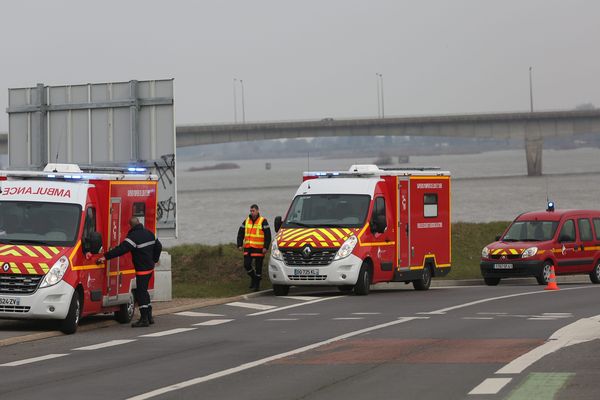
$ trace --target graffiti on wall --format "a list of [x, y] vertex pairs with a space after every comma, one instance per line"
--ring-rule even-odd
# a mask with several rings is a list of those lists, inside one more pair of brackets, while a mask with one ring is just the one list
[[159, 227], [174, 227], [176, 222], [176, 198], [175, 175], [175, 154], [167, 154], [161, 156], [159, 160], [154, 161], [154, 172], [158, 177], [158, 182], [159, 188], [158, 193], [157, 218]]

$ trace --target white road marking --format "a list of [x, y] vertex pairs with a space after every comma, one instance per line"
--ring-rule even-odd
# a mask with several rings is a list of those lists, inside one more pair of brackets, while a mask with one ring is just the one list
[[287, 315], [294, 316], [316, 316], [321, 314], [319, 313], [291, 313]]
[[558, 318], [566, 318], [573, 317], [573, 314], [571, 313], [544, 313], [541, 315], [548, 316], [552, 316]]
[[267, 357], [231, 368], [185, 381], [172, 385], [161, 388], [129, 398], [128, 400], [142, 400], [154, 397], [205, 382], [216, 379], [265, 364], [270, 362], [314, 349], [332, 343], [369, 332], [385, 328], [417, 319], [427, 319], [427, 317], [402, 317], [396, 320], [355, 331], [344, 334], [319, 342], [305, 346], [286, 352]]
[[549, 338], [547, 342], [537, 347], [515, 359], [508, 364], [497, 371], [496, 374], [518, 374], [543, 357], [564, 347], [586, 342], [600, 338], [600, 315], [581, 319], [562, 328], [557, 331]]
[[248, 316], [256, 316], [279, 311], [306, 305], [315, 303], [328, 300], [342, 298], [345, 296], [334, 296], [336, 297], [331, 297], [319, 298], [315, 300], [282, 307], [280, 307], [264, 311], [248, 314]]
[[138, 337], [160, 337], [189, 331], [197, 329], [198, 328], [176, 328], [178, 329], [173, 329], [165, 331], [153, 333], [151, 334], [141, 335]]
[[295, 321], [300, 320], [297, 318], [274, 318], [270, 319], [266, 319], [266, 321]]
[[2, 364], [0, 364], [0, 367], [5, 366], [9, 367], [12, 366], [18, 366], [31, 363], [52, 359], [69, 355], [70, 354], [49, 354], [49, 355], [31, 358]]
[[506, 315], [509, 313], [505, 312], [479, 312], [476, 314], [481, 315]]
[[471, 320], [492, 320], [495, 318], [491, 317], [463, 317], [460, 319]]
[[555, 321], [558, 319], [554, 317], [529, 317], [531, 318], [527, 318], [527, 320], [532, 320], [549, 321]]
[[[487, 298], [467, 303], [465, 303], [454, 306], [428, 312], [419, 312], [416, 314], [425, 315], [429, 315], [444, 314], [449, 311], [467, 307], [474, 305], [492, 301], [515, 297], [530, 295], [552, 293], [558, 293], [555, 291], [538, 290], [540, 291], [527, 292], [495, 297]], [[569, 290], [573, 290], [586, 289], [592, 288], [594, 286], [583, 286], [581, 287], [576, 287], [561, 289], [562, 292]]]
[[502, 388], [512, 380], [512, 378], [487, 378], [480, 384], [468, 393], [470, 395], [495, 394], [499, 392]]
[[174, 314], [176, 315], [194, 317], [221, 317], [225, 315], [220, 314], [207, 313], [201, 312], [187, 311], [176, 313]]
[[282, 296], [283, 298], [299, 300], [304, 301], [310, 301], [318, 298], [320, 297], [312, 296]]
[[194, 324], [191, 326], [213, 326], [222, 324], [234, 321], [233, 319], [215, 319], [213, 320], [206, 321], [199, 323]]
[[86, 346], [73, 349], [71, 350], [95, 350], [103, 348], [115, 346], [132, 342], [136, 341], [137, 339], [126, 339], [122, 340], [114, 340], [94, 345]]
[[333, 320], [361, 320], [365, 318], [363, 317], [340, 317], [336, 318], [333, 318]]
[[379, 315], [382, 313], [378, 312], [358, 312], [354, 313], [351, 314], [355, 315]]
[[233, 302], [231, 303], [227, 303], [226, 305], [230, 306], [246, 308], [254, 309], [259, 310], [269, 310], [277, 307], [276, 306], [259, 304], [253, 303], [237, 302]]

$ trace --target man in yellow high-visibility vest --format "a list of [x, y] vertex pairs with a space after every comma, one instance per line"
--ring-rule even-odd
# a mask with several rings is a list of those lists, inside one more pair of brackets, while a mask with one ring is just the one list
[[[244, 267], [251, 279], [250, 288], [257, 292], [260, 288], [260, 283], [264, 258], [271, 241], [271, 232], [266, 218], [260, 216], [258, 205], [254, 204], [250, 206], [250, 214], [242, 223], [238, 231], [237, 244], [239, 250], [243, 251], [244, 257]], [[251, 266], [254, 259], [254, 268]]]

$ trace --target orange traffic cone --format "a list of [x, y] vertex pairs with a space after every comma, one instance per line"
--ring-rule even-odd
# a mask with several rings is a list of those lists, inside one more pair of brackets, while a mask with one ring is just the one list
[[555, 273], [554, 266], [551, 266], [551, 268], [550, 275], [548, 279], [548, 283], [545, 289], [543, 290], [560, 290], [558, 286], [557, 286]]

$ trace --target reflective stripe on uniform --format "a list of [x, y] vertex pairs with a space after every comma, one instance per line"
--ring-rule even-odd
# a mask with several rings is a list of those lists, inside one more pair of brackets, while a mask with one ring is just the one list
[[157, 242], [154, 240], [147, 242], [137, 245], [137, 248], [141, 248], [149, 246], [154, 244]]
[[254, 223], [250, 217], [248, 217], [245, 224], [245, 228], [244, 247], [257, 248], [264, 248], [264, 232], [262, 228], [262, 224], [265, 218], [259, 217]]
[[126, 238], [125, 241], [127, 242], [135, 248], [137, 247], [137, 244], [132, 240], [128, 238]]

